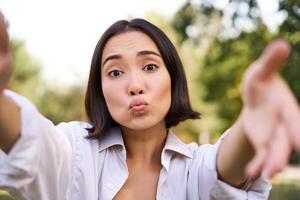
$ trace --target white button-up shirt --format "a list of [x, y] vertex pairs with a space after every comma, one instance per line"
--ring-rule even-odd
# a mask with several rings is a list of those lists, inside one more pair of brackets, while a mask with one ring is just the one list
[[[7, 190], [17, 199], [50, 200], [112, 200], [124, 184], [128, 176], [128, 169], [126, 163], [126, 151], [121, 133], [118, 128], [112, 129], [100, 140], [89, 140], [84, 138], [88, 133], [86, 129], [91, 126], [87, 123], [79, 122], [62, 123], [56, 126], [42, 116], [28, 100], [10, 91], [5, 91], [5, 94], [11, 97], [21, 109], [21, 136], [8, 154], [0, 150], [0, 188]], [[261, 177], [257, 179], [247, 191], [235, 188], [218, 179], [216, 169], [216, 158], [221, 139], [214, 145], [183, 144], [170, 130], [161, 156], [162, 169], [160, 173], [156, 196], [157, 200], [204, 200], [215, 199], [226, 200], [267, 199], [271, 187], [268, 181]]]

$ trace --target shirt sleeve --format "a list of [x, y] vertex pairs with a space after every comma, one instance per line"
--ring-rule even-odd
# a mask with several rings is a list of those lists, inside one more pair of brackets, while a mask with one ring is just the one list
[[42, 116], [32, 104], [32, 103], [23, 97], [11, 91], [5, 90], [5, 94], [14, 100], [19, 107], [21, 112], [21, 135], [8, 154], [6, 154], [0, 150], [0, 188], [8, 191], [11, 195], [17, 199], [41, 199], [45, 200], [66, 199], [68, 194], [68, 188], [70, 180], [71, 162], [71, 157], [72, 151], [70, 142], [65, 134], [64, 134], [48, 120]]
[[225, 132], [215, 145], [201, 145], [198, 151], [200, 163], [198, 175], [199, 192], [207, 196], [203, 199], [229, 200], [267, 200], [271, 189], [271, 185], [267, 179], [260, 177], [253, 182], [248, 188], [247, 190], [236, 188], [226, 183], [219, 179], [217, 174], [216, 163], [217, 153], [220, 145], [224, 137], [227, 137]]

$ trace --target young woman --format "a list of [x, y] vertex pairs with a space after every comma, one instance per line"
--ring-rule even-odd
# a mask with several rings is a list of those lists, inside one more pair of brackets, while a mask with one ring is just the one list
[[[142, 19], [115, 22], [102, 36], [95, 49], [92, 61], [85, 103], [89, 123], [79, 122], [62, 123], [56, 126], [42, 116], [29, 101], [13, 92], [5, 89], [9, 79], [11, 69], [10, 65], [11, 61], [8, 38], [2, 16], [0, 23], [0, 78], [1, 82], [0, 111], [0, 148], [4, 151], [0, 155], [0, 187], [6, 189], [17, 199], [40, 199], [44, 200], [67, 199], [99, 199], [103, 200], [112, 199], [199, 199], [203, 200], [214, 199], [267, 199], [270, 188], [267, 178], [259, 175], [264, 169], [267, 176], [271, 176], [285, 165], [291, 149], [299, 144], [296, 136], [293, 143], [289, 142], [299, 129], [295, 119], [299, 120], [299, 108], [292, 94], [286, 85], [275, 73], [288, 56], [289, 48], [285, 42], [277, 41], [270, 46], [259, 60], [250, 67], [244, 79], [244, 107], [237, 121], [215, 145], [184, 144], [168, 129], [187, 119], [199, 118], [199, 113], [193, 111], [189, 102], [186, 79], [182, 65], [175, 48], [164, 33], [152, 24]], [[281, 148], [281, 157], [276, 157], [274, 148]]]

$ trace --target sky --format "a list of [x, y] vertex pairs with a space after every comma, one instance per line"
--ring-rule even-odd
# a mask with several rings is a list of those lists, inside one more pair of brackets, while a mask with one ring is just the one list
[[[114, 22], [120, 19], [126, 19], [129, 17], [144, 17], [145, 13], [149, 11], [154, 11], [164, 16], [169, 17], [176, 12], [186, 0], [85, 0], [0, 0], [0, 9], [4, 14], [9, 23], [9, 33], [12, 38], [16, 38], [24, 41], [27, 48], [32, 56], [38, 60], [43, 68], [43, 76], [50, 81], [58, 81], [67, 84], [79, 84], [87, 79], [91, 59], [94, 48], [99, 38], [106, 28]], [[265, 0], [262, 6], [266, 5], [264, 14], [267, 21], [269, 16], [272, 21], [272, 16], [268, 12], [273, 9], [270, 3], [275, 0]], [[215, 0], [218, 2], [226, 2], [226, 0]]]
[[126, 19], [129, 17], [143, 17], [147, 11], [153, 11], [161, 13], [165, 16], [169, 16], [177, 10], [185, 1], [179, 0], [153, 0], [149, 1], [133, 0], [108, 0], [47, 0], [0, 0], [0, 9], [4, 14], [9, 23], [9, 33], [12, 38], [17, 38], [23, 40], [31, 55], [37, 59], [43, 67], [43, 74], [48, 80], [55, 81], [62, 81], [68, 83], [75, 81], [81, 81], [87, 79], [90, 62], [94, 48], [99, 38], [106, 28], [114, 22], [121, 19]]

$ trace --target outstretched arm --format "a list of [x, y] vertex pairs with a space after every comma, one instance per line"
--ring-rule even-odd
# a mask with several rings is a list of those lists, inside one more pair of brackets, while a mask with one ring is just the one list
[[73, 129], [67, 124], [56, 127], [48, 120], [42, 116], [30, 101], [12, 91], [5, 90], [9, 81], [11, 73], [11, 53], [9, 47], [9, 42], [3, 15], [0, 12], [0, 149], [0, 189], [5, 189], [11, 193], [11, 195], [17, 199], [66, 199], [71, 182], [72, 156], [72, 150], [71, 141], [74, 141], [75, 135]]
[[20, 136], [20, 111], [18, 107], [15, 102], [4, 94], [4, 89], [6, 88], [10, 78], [12, 69], [11, 68], [11, 64], [12, 60], [9, 45], [9, 40], [3, 15], [0, 12], [0, 147], [3, 151], [7, 153]]
[[230, 130], [229, 134], [225, 138], [220, 147], [217, 160], [217, 166], [219, 177], [230, 184], [236, 186], [240, 186], [247, 178], [254, 179], [264, 172], [266, 176], [270, 177], [284, 168], [288, 161], [291, 150], [300, 146], [300, 137], [298, 136], [300, 132], [300, 110], [297, 101], [285, 82], [277, 75], [277, 71], [283, 66], [290, 52], [290, 47], [285, 41], [277, 40], [270, 44], [265, 50], [259, 59], [252, 64], [245, 73], [243, 81], [243, 99], [244, 105], [239, 117]]

